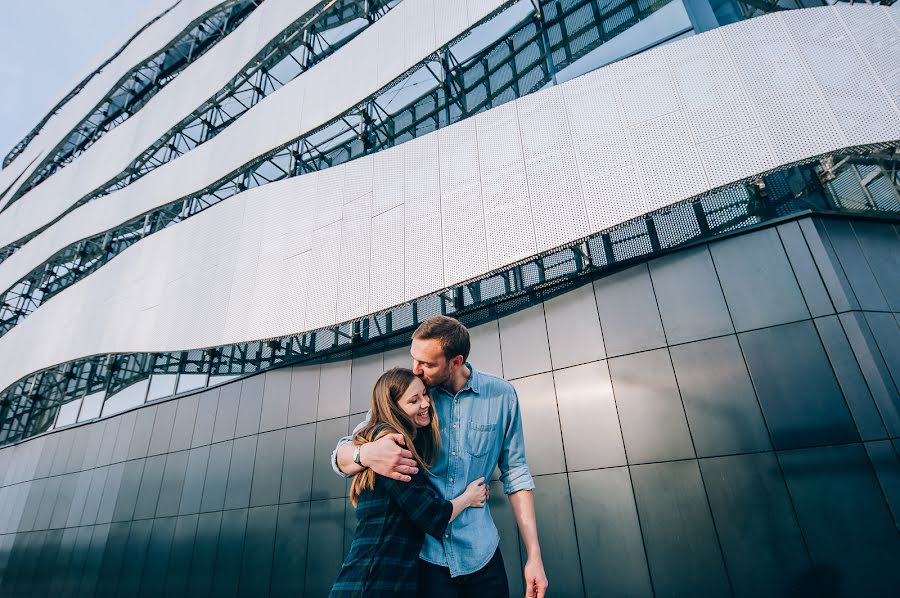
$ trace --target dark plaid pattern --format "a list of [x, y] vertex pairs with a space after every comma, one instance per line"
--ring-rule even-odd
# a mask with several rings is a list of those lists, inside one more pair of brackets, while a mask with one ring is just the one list
[[452, 512], [452, 503], [439, 497], [423, 472], [412, 476], [412, 482], [403, 483], [378, 475], [373, 489], [361, 493], [357, 509], [357, 526], [350, 550], [330, 594], [330, 598], [357, 596], [412, 596], [416, 594], [419, 562], [418, 556], [426, 534], [439, 539], [443, 536]]

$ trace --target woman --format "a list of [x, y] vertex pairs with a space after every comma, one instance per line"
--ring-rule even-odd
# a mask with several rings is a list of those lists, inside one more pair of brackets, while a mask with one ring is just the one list
[[375, 474], [370, 468], [354, 475], [350, 491], [351, 502], [357, 507], [357, 527], [351, 547], [329, 597], [414, 595], [417, 589], [418, 557], [426, 533], [440, 539], [448, 524], [467, 507], [483, 507], [488, 492], [483, 477], [472, 482], [460, 496], [450, 501], [441, 498], [425, 477], [438, 454], [440, 443], [439, 427], [425, 385], [410, 369], [394, 368], [382, 374], [374, 387], [369, 422], [353, 437], [357, 445], [375, 440], [387, 434], [401, 434], [420, 470], [409, 482], [401, 482]]

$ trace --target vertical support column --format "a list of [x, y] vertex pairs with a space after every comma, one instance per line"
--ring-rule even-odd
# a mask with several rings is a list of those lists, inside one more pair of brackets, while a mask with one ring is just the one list
[[542, 45], [544, 53], [549, 77], [552, 85], [556, 85], [558, 83], [556, 74], [556, 70], [552, 55], [549, 37], [545, 25], [544, 17], [541, 6], [540, 0], [531, 0], [535, 10], [535, 17], [540, 28]]

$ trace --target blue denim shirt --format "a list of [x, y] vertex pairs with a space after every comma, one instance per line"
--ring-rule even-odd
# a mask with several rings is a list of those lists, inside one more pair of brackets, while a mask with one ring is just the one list
[[[442, 496], [448, 500], [458, 497], [470, 482], [482, 476], [489, 481], [496, 465], [500, 470], [500, 478], [506, 494], [536, 488], [526, 461], [524, 440], [517, 396], [513, 386], [504, 379], [477, 371], [467, 363], [472, 372], [467, 383], [455, 396], [442, 388], [431, 388], [431, 395], [440, 426], [441, 446], [430, 480]], [[442, 540], [427, 536], [419, 557], [425, 561], [449, 568], [452, 577], [473, 573], [486, 565], [498, 547], [499, 535], [491, 517], [489, 505], [482, 508], [468, 508], [448, 525]], [[337, 474], [347, 477], [337, 468], [337, 448], [332, 455], [332, 466]], [[338, 447], [351, 440], [352, 434], [338, 441]], [[365, 425], [361, 423], [354, 432]]]

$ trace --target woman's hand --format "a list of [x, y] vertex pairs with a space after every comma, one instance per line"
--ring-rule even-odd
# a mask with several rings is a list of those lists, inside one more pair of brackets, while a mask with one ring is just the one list
[[485, 477], [481, 477], [469, 484], [463, 494], [464, 495], [467, 507], [483, 507], [488, 495], [488, 486], [484, 483]]

